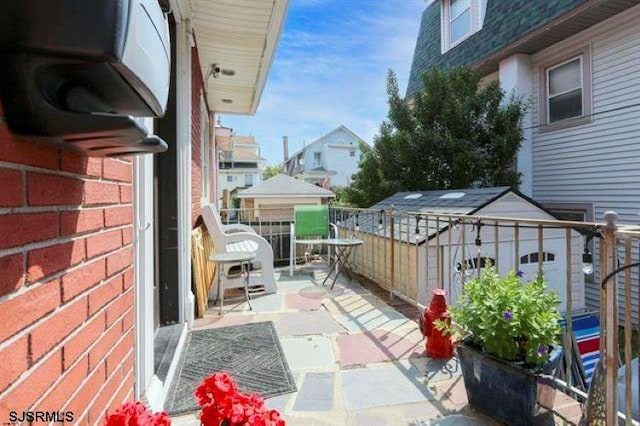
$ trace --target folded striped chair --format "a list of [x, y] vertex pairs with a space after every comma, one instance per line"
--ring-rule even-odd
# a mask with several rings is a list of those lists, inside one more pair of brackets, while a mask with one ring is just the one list
[[[571, 348], [564, 348], [572, 354], [572, 371], [573, 383], [586, 391], [589, 387], [594, 373], [595, 368], [600, 358], [600, 322], [597, 313], [593, 313], [572, 316], [572, 325]], [[566, 332], [566, 320], [561, 320], [561, 326], [564, 332]]]

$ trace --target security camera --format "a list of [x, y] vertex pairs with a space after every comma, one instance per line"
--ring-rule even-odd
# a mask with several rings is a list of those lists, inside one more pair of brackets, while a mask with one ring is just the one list
[[218, 78], [218, 75], [219, 77], [221, 71], [221, 67], [217, 64], [212, 64], [211, 67], [211, 71], [210, 71], [213, 78]]

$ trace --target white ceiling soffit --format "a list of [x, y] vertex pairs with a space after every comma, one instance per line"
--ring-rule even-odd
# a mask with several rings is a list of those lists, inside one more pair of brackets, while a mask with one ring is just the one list
[[[192, 24], [197, 42], [203, 77], [207, 77], [212, 64], [217, 64], [221, 70], [219, 74], [209, 76], [206, 86], [210, 108], [216, 113], [239, 114], [254, 114], [257, 109], [275, 53], [282, 29], [289, 0], [191, 0], [192, 8]], [[231, 76], [227, 75], [227, 69], [236, 73]]]

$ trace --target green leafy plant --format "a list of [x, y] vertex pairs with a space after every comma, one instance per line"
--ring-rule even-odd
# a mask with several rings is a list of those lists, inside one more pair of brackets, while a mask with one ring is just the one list
[[555, 291], [548, 292], [544, 278], [541, 274], [534, 281], [526, 282], [521, 272], [511, 271], [508, 275], [501, 277], [493, 266], [487, 266], [481, 275], [466, 283], [457, 307], [450, 307], [452, 323], [449, 327], [443, 321], [436, 324], [437, 329], [461, 334], [466, 341], [481, 348], [487, 353], [507, 361], [521, 361], [530, 366], [538, 366], [548, 359], [550, 350], [560, 332], [559, 320], [560, 316], [557, 307], [560, 301]]

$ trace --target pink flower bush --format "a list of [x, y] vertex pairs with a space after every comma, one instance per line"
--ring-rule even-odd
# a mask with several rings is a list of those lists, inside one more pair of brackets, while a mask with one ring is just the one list
[[204, 379], [194, 393], [201, 408], [200, 420], [204, 426], [285, 426], [285, 422], [277, 411], [267, 409], [262, 398], [256, 394], [245, 394], [239, 393], [236, 385], [227, 373], [217, 373]]
[[115, 410], [112, 414], [106, 416], [104, 424], [106, 426], [169, 426], [171, 423], [171, 419], [165, 411], [153, 414], [149, 411], [145, 405], [140, 402], [126, 402]]

